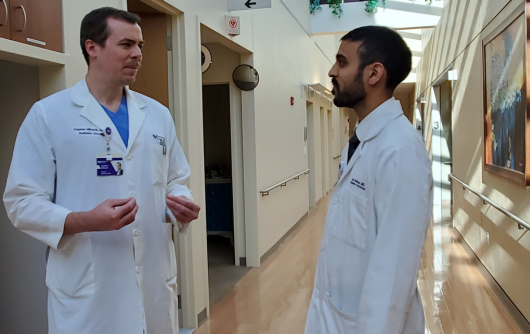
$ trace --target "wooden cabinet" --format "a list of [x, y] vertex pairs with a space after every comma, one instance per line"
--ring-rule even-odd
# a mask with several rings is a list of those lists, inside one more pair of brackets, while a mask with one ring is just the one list
[[47, 49], [59, 52], [63, 52], [63, 35], [62, 12], [62, 5], [61, 0], [0, 0], [0, 20], [2, 20], [2, 15], [5, 10], [3, 4], [6, 4], [8, 11], [8, 19], [9, 25], [0, 27], [0, 37], [9, 38], [15, 41]]
[[10, 27], [9, 6], [9, 0], [0, 0], [0, 38], [5, 38], [9, 39], [11, 36]]

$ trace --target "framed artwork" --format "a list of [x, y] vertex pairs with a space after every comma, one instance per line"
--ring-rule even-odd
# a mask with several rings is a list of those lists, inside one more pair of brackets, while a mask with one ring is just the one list
[[527, 109], [527, 84], [526, 61], [527, 35], [526, 31], [527, 21], [524, 9], [520, 8], [506, 19], [500, 26], [483, 40], [484, 94], [484, 165], [485, 171], [498, 175], [525, 186], [530, 185], [530, 155], [526, 152], [530, 147], [528, 122], [529, 116]]

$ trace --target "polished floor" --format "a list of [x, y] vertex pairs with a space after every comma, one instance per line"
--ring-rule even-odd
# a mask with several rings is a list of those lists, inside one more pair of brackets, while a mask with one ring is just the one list
[[250, 269], [249, 267], [235, 266], [235, 258], [234, 249], [229, 238], [217, 235], [208, 236], [208, 260], [209, 294], [209, 300], [211, 305], [218, 303], [230, 292], [232, 288]]
[[[310, 299], [319, 248], [329, 197], [326, 197], [317, 208], [311, 210], [308, 217], [302, 224], [272, 256], [259, 268], [252, 269], [240, 280], [223, 300], [211, 306], [210, 318], [197, 330], [196, 334], [275, 334], [279, 333], [302, 334]], [[523, 333], [490, 288], [459, 243], [455, 242], [451, 228], [444, 226], [431, 226], [426, 241], [418, 280], [424, 306], [426, 319], [426, 334], [500, 334]]]

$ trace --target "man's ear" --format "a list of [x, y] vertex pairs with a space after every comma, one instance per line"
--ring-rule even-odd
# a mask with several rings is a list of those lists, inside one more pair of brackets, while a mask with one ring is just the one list
[[91, 58], [93, 58], [97, 57], [98, 52], [100, 48], [100, 46], [92, 40], [89, 39], [85, 41], [85, 49], [88, 54]]
[[377, 85], [377, 84], [383, 80], [386, 72], [385, 68], [382, 63], [376, 62], [366, 67], [368, 73], [364, 73], [368, 75], [368, 79], [367, 81], [368, 85], [373, 86]]

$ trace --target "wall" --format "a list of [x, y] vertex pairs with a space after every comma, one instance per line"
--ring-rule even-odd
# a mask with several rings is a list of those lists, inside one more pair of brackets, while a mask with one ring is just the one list
[[[530, 192], [527, 187], [515, 184], [483, 170], [483, 89], [482, 40], [497, 28], [504, 24], [509, 15], [525, 4], [523, 0], [458, 1], [452, 0], [447, 4], [444, 14], [427, 47], [425, 56], [420, 64], [417, 97], [424, 93], [427, 98], [426, 113], [427, 148], [432, 140], [432, 90], [430, 86], [443, 74], [445, 69], [452, 67], [458, 70], [459, 79], [453, 83], [453, 111], [452, 115], [453, 139], [453, 173], [464, 182], [526, 221], [530, 221], [530, 211], [527, 204], [530, 199]], [[485, 266], [527, 319], [530, 319], [530, 291], [527, 287], [526, 277], [530, 276], [530, 238], [526, 232], [518, 229], [516, 223], [493, 208], [483, 204], [479, 198], [459, 186], [453, 186], [454, 212], [453, 221], [455, 226]]]
[[[45, 285], [45, 245], [38, 241], [16, 230], [9, 220], [3, 204], [0, 207], [0, 267], [2, 271], [0, 278], [0, 317], [1, 331], [7, 333], [29, 333], [42, 334], [46, 333], [47, 325], [46, 305], [47, 301], [47, 289]], [[38, 68], [0, 60], [0, 143], [0, 189], [3, 194], [11, 160], [13, 148], [18, 130], [28, 111], [39, 98], [39, 85]]]

